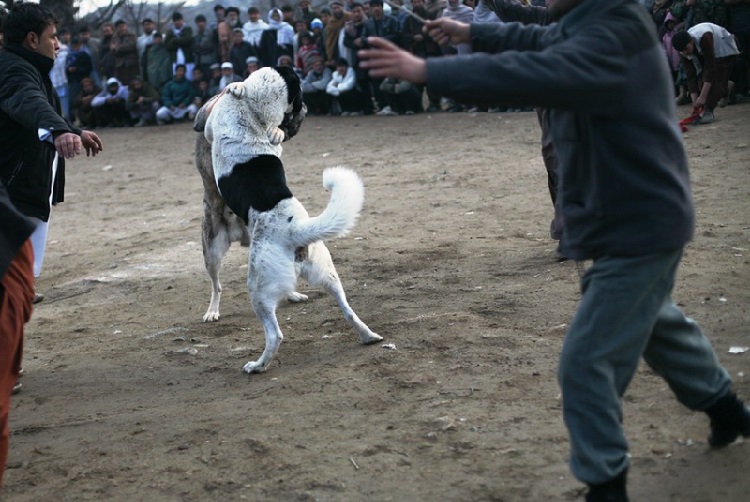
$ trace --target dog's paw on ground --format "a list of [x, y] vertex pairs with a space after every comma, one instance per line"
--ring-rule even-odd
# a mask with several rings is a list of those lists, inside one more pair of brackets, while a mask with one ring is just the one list
[[208, 310], [204, 315], [203, 318], [203, 322], [215, 322], [219, 320], [220, 316], [219, 311]]
[[243, 372], [248, 374], [257, 373], [261, 373], [266, 371], [267, 367], [265, 367], [260, 363], [256, 361], [250, 361], [243, 366]]

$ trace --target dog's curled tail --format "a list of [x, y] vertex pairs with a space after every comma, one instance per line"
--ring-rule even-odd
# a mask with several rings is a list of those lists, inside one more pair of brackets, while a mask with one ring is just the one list
[[364, 202], [364, 187], [361, 179], [353, 170], [343, 167], [326, 168], [323, 174], [323, 186], [331, 191], [331, 197], [325, 210], [318, 216], [300, 223], [294, 234], [295, 247], [306, 246], [316, 241], [345, 236], [355, 225]]

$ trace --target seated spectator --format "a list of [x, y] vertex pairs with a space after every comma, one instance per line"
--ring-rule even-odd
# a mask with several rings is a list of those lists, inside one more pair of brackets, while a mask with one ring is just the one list
[[74, 120], [81, 128], [90, 129], [95, 129], [98, 125], [95, 111], [92, 105], [93, 99], [103, 90], [97, 86], [92, 77], [84, 77], [81, 81], [81, 90], [73, 99], [71, 120]]
[[361, 108], [363, 100], [363, 95], [357, 86], [354, 71], [349, 65], [346, 59], [342, 58], [337, 61], [336, 70], [326, 88], [326, 93], [333, 97], [334, 104], [332, 113], [337, 114], [339, 109], [342, 116], [355, 116], [362, 115], [364, 111]]
[[299, 73], [295, 70], [297, 70], [294, 66], [293, 61], [291, 56], [287, 55], [282, 55], [278, 57], [277, 64], [278, 67], [285, 66], [290, 68], [295, 71], [298, 75], [299, 77]]
[[128, 92], [127, 108], [131, 118], [135, 123], [136, 128], [156, 123], [156, 113], [159, 108], [159, 93], [151, 84], [144, 82], [140, 76], [137, 76], [132, 79]]
[[217, 95], [220, 91], [220, 83], [222, 76], [222, 72], [220, 63], [215, 63], [210, 66], [211, 73], [208, 82], [209, 88], [209, 92], [212, 96]]
[[422, 106], [422, 92], [417, 86], [407, 81], [387, 78], [380, 84], [380, 89], [383, 94], [387, 106], [377, 114], [380, 115], [395, 115], [412, 114], [423, 111]]
[[326, 91], [327, 86], [332, 77], [331, 70], [325, 66], [323, 57], [319, 57], [313, 61], [311, 69], [302, 82], [303, 99], [308, 109], [308, 113], [312, 115], [325, 115], [329, 113], [330, 109], [330, 98]]
[[209, 86], [201, 68], [196, 66], [193, 72], [193, 82], [194, 102], [199, 108], [209, 100], [213, 96], [210, 92]]
[[96, 96], [92, 99], [91, 104], [95, 112], [97, 125], [101, 127], [124, 127], [130, 125], [130, 116], [126, 107], [128, 96], [128, 87], [121, 84], [121, 82], [114, 77], [110, 77], [106, 82], [105, 88]]
[[193, 101], [195, 96], [194, 95], [192, 82], [186, 80], [186, 65], [180, 64], [176, 64], [174, 78], [165, 84], [161, 94], [163, 106], [157, 111], [157, 123], [161, 125], [186, 118], [191, 121], [195, 118], [198, 108]]
[[219, 92], [223, 91], [229, 83], [238, 82], [242, 82], [243, 78], [236, 74], [234, 71], [232, 63], [228, 62], [223, 62], [221, 68], [222, 76], [219, 85]]
[[306, 76], [311, 69], [313, 61], [321, 56], [321, 54], [314, 43], [313, 33], [306, 31], [299, 33], [299, 36], [301, 44], [297, 54], [295, 67], [297, 68], [302, 77]]

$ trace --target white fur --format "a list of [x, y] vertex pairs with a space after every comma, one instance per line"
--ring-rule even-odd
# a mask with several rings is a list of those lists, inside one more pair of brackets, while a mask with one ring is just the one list
[[[341, 309], [347, 322], [355, 329], [362, 344], [374, 343], [383, 339], [367, 327], [350, 307], [328, 250], [322, 240], [345, 235], [353, 228], [363, 205], [364, 188], [361, 180], [354, 171], [343, 167], [327, 168], [323, 174], [323, 185], [332, 192], [326, 209], [318, 216], [311, 218], [300, 202], [294, 197], [281, 200], [272, 210], [261, 212], [251, 209], [248, 216], [247, 234], [250, 238], [247, 285], [253, 308], [265, 331], [265, 348], [258, 360], [246, 363], [242, 370], [249, 373], [266, 371], [284, 338], [275, 315], [280, 300], [303, 301], [308, 297], [294, 291], [299, 276], [314, 286], [320, 286], [333, 296]], [[211, 157], [216, 182], [221, 175], [229, 174], [234, 166], [260, 154], [280, 155], [283, 132], [279, 129], [285, 112], [289, 110], [285, 83], [273, 70], [255, 72], [244, 82], [229, 89], [228, 94], [217, 100], [205, 125], [205, 137], [211, 144]], [[217, 279], [220, 260], [230, 243], [224, 238], [221, 245], [209, 243], [207, 255], [211, 257], [217, 280], [207, 264], [214, 286], [211, 303], [203, 321], [217, 320], [221, 289]]]

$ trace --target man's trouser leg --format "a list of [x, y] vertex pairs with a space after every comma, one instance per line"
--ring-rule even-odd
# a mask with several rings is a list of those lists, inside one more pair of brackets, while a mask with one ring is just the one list
[[13, 261], [5, 275], [0, 281], [0, 491], [2, 486], [2, 479], [7, 461], [9, 431], [8, 430], [8, 416], [12, 389], [16, 382], [21, 365], [21, 361], [23, 346], [23, 327], [30, 317], [32, 309], [32, 303], [34, 295], [33, 254], [31, 243], [27, 240]]
[[682, 250], [662, 254], [639, 257], [609, 257], [596, 260], [581, 280], [582, 300], [564, 342], [560, 363], [559, 374], [563, 397], [563, 412], [571, 443], [571, 469], [577, 478], [588, 484], [601, 484], [617, 476], [628, 466], [628, 447], [622, 426], [622, 396], [636, 371], [641, 355], [647, 352], [650, 360], [667, 379], [682, 401], [694, 408], [709, 405], [728, 391], [730, 383], [728, 375], [718, 364], [711, 348], [700, 331], [680, 320], [673, 307], [671, 296], [676, 271], [682, 254]]

